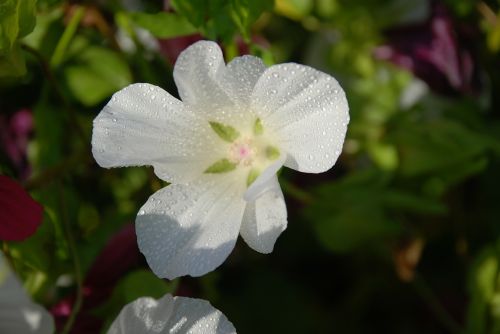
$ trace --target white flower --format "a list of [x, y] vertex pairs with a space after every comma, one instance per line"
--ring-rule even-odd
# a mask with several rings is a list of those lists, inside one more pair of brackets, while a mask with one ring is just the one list
[[54, 331], [54, 323], [50, 314], [41, 306], [32, 302], [26, 293], [18, 280], [11, 271], [7, 263], [4, 258], [3, 253], [0, 252], [0, 333], [5, 334], [31, 333], [42, 334], [52, 334]]
[[225, 66], [221, 50], [215, 42], [200, 41], [187, 48], [179, 57], [174, 69], [174, 77], [182, 102], [158, 87], [147, 84], [133, 84], [116, 93], [94, 121], [92, 149], [96, 161], [103, 167], [153, 165], [156, 175], [173, 184], [152, 194], [135, 219], [139, 247], [152, 269], [158, 276], [172, 279], [183, 275], [200, 276], [218, 267], [233, 249], [239, 232], [250, 247], [262, 253], [270, 253], [277, 238], [287, 225], [287, 215], [285, 203], [276, 174], [283, 165], [302, 172], [315, 173], [326, 171], [333, 166], [341, 151], [349, 119], [347, 101], [342, 89], [333, 77], [309, 67], [292, 63], [276, 65], [266, 68], [260, 59], [252, 56], [237, 57]]
[[134, 334], [138, 333], [173, 334], [236, 334], [236, 330], [232, 324], [221, 312], [210, 305], [210, 303], [204, 300], [182, 297], [173, 297], [169, 293], [157, 301], [150, 297], [142, 297], [129, 304], [124, 307], [109, 329], [108, 334]]

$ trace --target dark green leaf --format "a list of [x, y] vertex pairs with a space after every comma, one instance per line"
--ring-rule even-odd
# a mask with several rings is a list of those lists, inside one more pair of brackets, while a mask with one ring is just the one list
[[85, 105], [92, 106], [100, 102], [118, 90], [131, 83], [131, 74], [127, 64], [118, 54], [108, 49], [97, 47], [90, 47], [82, 51], [80, 55], [64, 68], [64, 76], [69, 88], [76, 99]]

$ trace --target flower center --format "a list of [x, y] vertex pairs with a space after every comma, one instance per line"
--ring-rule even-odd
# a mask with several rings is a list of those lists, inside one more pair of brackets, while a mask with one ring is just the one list
[[252, 140], [249, 138], [245, 138], [241, 140], [237, 140], [232, 143], [229, 149], [229, 161], [236, 164], [241, 164], [244, 166], [250, 166], [254, 161], [257, 151], [254, 145]]
[[244, 135], [241, 135], [240, 131], [231, 126], [216, 122], [209, 122], [212, 129], [217, 135], [221, 139], [229, 144], [227, 154], [225, 158], [218, 160], [206, 169], [204, 173], [224, 173], [232, 171], [238, 167], [244, 168], [247, 174], [247, 185], [249, 186], [260, 174], [264, 170], [275, 160], [280, 157], [280, 152], [278, 148], [268, 144], [269, 138], [264, 135], [264, 128], [260, 119], [256, 119], [252, 127], [245, 129], [248, 131], [243, 131]]

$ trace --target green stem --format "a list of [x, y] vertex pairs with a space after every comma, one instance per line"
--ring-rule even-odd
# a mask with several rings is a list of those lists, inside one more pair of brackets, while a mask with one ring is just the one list
[[66, 334], [70, 333], [73, 325], [80, 310], [83, 302], [83, 282], [80, 262], [77, 251], [76, 246], [69, 219], [63, 191], [62, 184], [58, 181], [58, 193], [62, 222], [64, 226], [69, 250], [73, 263], [73, 267], [77, 288], [76, 298], [67, 321], [61, 333]]
[[73, 14], [56, 47], [53, 55], [49, 64], [53, 67], [57, 67], [62, 61], [64, 57], [65, 52], [69, 45], [72, 39], [75, 34], [80, 22], [83, 17], [85, 13], [85, 7], [78, 6]]
[[420, 296], [426, 303], [432, 313], [435, 317], [448, 332], [454, 334], [459, 334], [463, 333], [463, 329], [461, 327], [451, 316], [441, 304], [431, 289], [422, 277], [422, 276], [416, 273], [413, 283], [416, 290]]

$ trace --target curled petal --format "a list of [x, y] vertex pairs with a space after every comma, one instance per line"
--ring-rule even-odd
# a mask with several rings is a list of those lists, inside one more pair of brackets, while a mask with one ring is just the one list
[[169, 293], [158, 300], [148, 297], [142, 297], [129, 304], [124, 307], [109, 329], [108, 334], [148, 333], [155, 334], [236, 334], [236, 330], [230, 321], [220, 311], [216, 309], [208, 302], [204, 300], [182, 297], [173, 297]]
[[226, 176], [216, 176], [205, 176], [194, 182], [184, 185], [175, 184], [164, 188], [152, 195], [140, 210], [136, 220], [136, 230], [139, 248], [145, 256], [148, 263], [158, 277], [173, 279], [182, 275], [200, 276], [218, 267], [227, 257], [234, 247], [238, 235], [245, 206], [245, 202], [242, 198], [242, 187]]
[[124, 166], [150, 165], [154, 166], [155, 172], [160, 178], [170, 182], [186, 182], [195, 178], [201, 174], [209, 160], [207, 152], [218, 150], [213, 146], [216, 139], [211, 132], [206, 122], [202, 122], [196, 116], [184, 108], [183, 103], [173, 97], [161, 88], [148, 84], [133, 84], [116, 93], [94, 121], [92, 140], [92, 152], [99, 165], [106, 168]]
[[290, 63], [270, 66], [260, 78], [255, 87], [251, 98], [252, 110], [261, 118], [264, 128], [270, 127], [277, 134], [279, 146], [289, 154], [285, 166], [302, 172], [315, 173], [324, 172], [333, 166], [341, 152], [349, 121], [348, 106], [344, 91], [333, 77], [307, 66]]
[[248, 203], [244, 213], [240, 234], [249, 246], [255, 250], [262, 253], [271, 253], [275, 243], [280, 234], [287, 228], [287, 213], [286, 206], [283, 195], [276, 176], [274, 176], [267, 183], [265, 188], [260, 196], [253, 201]]
[[243, 196], [244, 200], [248, 202], [253, 201], [266, 191], [268, 190], [269, 184], [276, 176], [277, 173], [282, 166], [285, 162], [286, 158], [286, 154], [281, 154], [276, 160], [276, 161], [266, 168], [258, 177], [248, 188], [245, 192]]

